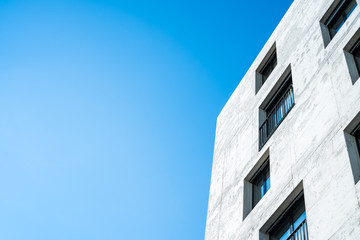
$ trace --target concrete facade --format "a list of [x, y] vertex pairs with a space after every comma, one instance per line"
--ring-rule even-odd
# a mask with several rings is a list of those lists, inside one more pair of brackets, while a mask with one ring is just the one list
[[[261, 233], [272, 219], [276, 218], [296, 191], [303, 190], [307, 219], [308, 236], [310, 240], [324, 240], [328, 239], [360, 240], [360, 169], [358, 152], [349, 131], [360, 122], [360, 80], [351, 72], [353, 67], [349, 61], [346, 51], [352, 43], [360, 37], [360, 5], [356, 6], [350, 16], [331, 41], [324, 39], [323, 27], [320, 23], [330, 8], [340, 1], [324, 0], [295, 0], [230, 98], [218, 117], [213, 162], [205, 238], [207, 240], [256, 240], [264, 238]], [[295, 105], [259, 152], [259, 108], [276, 89], [280, 78], [290, 66], [292, 76]], [[246, 177], [259, 165], [266, 155], [270, 155], [270, 189], [253, 209], [246, 209]], [[256, 93], [256, 70], [276, 42], [277, 64], [267, 80]]]

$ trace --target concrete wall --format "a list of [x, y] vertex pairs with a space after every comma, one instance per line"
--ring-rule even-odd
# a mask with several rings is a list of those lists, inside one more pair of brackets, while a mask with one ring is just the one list
[[[301, 182], [304, 194], [309, 236], [309, 240], [341, 239], [360, 240], [360, 182], [355, 183], [350, 155], [344, 131], [360, 111], [360, 80], [355, 81], [351, 78], [344, 52], [345, 47], [360, 27], [360, 6], [357, 6], [344, 25], [325, 48], [320, 23], [321, 19], [334, 2], [330, 0], [295, 0], [236, 89], [218, 117], [205, 238], [207, 240], [259, 240], [259, 231]], [[290, 64], [291, 68], [295, 98], [295, 106], [261, 150], [258, 150], [259, 107], [270, 93], [285, 70]], [[268, 150], [270, 157], [271, 188], [244, 220], [244, 179]], [[256, 69], [275, 42], [277, 51], [277, 66], [259, 91], [255, 94]]]

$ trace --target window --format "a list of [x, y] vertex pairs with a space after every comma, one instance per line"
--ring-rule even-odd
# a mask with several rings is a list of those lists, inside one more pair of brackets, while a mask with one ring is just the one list
[[334, 11], [326, 22], [325, 24], [329, 30], [329, 32], [332, 39], [350, 15], [356, 6], [357, 4], [355, 0], [342, 0], [337, 6]]
[[274, 44], [270, 49], [269, 51], [262, 62], [261, 63], [256, 71], [256, 93], [258, 92], [261, 87], [265, 82], [272, 72], [276, 66], [277, 64], [277, 60], [276, 45]]
[[269, 159], [267, 159], [267, 160], [254, 176], [250, 181], [252, 185], [252, 207], [254, 208], [256, 205], [269, 189], [270, 187], [270, 176]]
[[335, 1], [323, 18], [321, 22], [322, 30], [325, 46], [327, 46], [330, 41], [335, 35], [339, 30], [348, 18], [357, 5], [356, 0], [342, 0], [340, 1]]
[[357, 72], [359, 73], [360, 65], [360, 39], [359, 39], [354, 46], [350, 51], [350, 54], [352, 54], [354, 59], [355, 64]]
[[307, 227], [305, 201], [304, 196], [303, 185], [302, 180], [294, 189], [278, 208], [270, 217], [266, 222], [259, 230], [259, 239], [264, 240], [308, 240], [308, 231]]
[[353, 85], [358, 79], [360, 75], [360, 29], [357, 30], [357, 31], [344, 48], [344, 52], [346, 61], [352, 82]]
[[354, 180], [355, 184], [357, 184], [360, 180], [360, 111], [355, 117], [349, 124], [345, 129], [344, 132], [345, 140], [349, 157], [350, 162]]
[[294, 95], [292, 83], [292, 79], [291, 70], [290, 69], [285, 72], [289, 71], [285, 78], [274, 94], [268, 102], [264, 107], [260, 107], [259, 112], [260, 123], [259, 132], [259, 151], [264, 146], [267, 141], [275, 131], [280, 124], [290, 111], [295, 104], [294, 99]]
[[271, 55], [269, 59], [266, 63], [264, 67], [261, 69], [260, 73], [262, 76], [262, 84], [264, 84], [264, 83], [271, 73], [277, 64], [276, 48], [275, 50]]
[[304, 199], [303, 194], [300, 194], [297, 198], [288, 208], [282, 215], [268, 231], [269, 236], [271, 240], [306, 240], [308, 239], [306, 219], [306, 215]]
[[254, 208], [270, 189], [270, 166], [269, 149], [267, 149], [263, 155], [256, 163], [244, 180], [244, 198], [243, 219], [245, 219], [250, 212]]
[[353, 137], [354, 136], [357, 147], [357, 149], [360, 155], [360, 124], [359, 124], [352, 133]]

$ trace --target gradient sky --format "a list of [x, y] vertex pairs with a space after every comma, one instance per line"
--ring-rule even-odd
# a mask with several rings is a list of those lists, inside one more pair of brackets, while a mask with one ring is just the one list
[[291, 0], [267, 1], [187, 1], [146, 1], [142, 0], [116, 1], [105, 0], [99, 1], [12, 1], [0, 0], [0, 239], [13, 240], [116, 240], [192, 240], [204, 238], [216, 121], [217, 116], [249, 67], [291, 4]]

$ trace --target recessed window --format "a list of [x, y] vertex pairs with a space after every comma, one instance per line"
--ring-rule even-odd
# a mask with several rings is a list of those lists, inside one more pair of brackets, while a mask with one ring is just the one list
[[250, 181], [252, 185], [252, 207], [254, 208], [256, 205], [269, 189], [270, 187], [270, 174], [269, 159], [267, 159], [267, 160], [254, 176]]
[[269, 149], [267, 149], [263, 155], [254, 166], [246, 177], [244, 181], [244, 207], [243, 218], [245, 219], [246, 217], [251, 211], [260, 201], [270, 189], [270, 166]]
[[264, 83], [267, 79], [277, 64], [276, 48], [275, 50], [270, 57], [263, 68], [264, 69], [261, 69], [260, 73], [262, 76], [262, 84], [264, 84]]
[[290, 194], [283, 202], [267, 221], [260, 229], [259, 234], [259, 239], [274, 240], [308, 240], [308, 236], [307, 221], [305, 202], [304, 196], [303, 185], [301, 181]]
[[330, 33], [331, 38], [333, 38], [350, 15], [356, 6], [357, 4], [355, 0], [342, 0], [338, 5], [332, 14], [326, 22], [325, 24], [328, 28]]
[[258, 91], [268, 78], [276, 66], [277, 65], [277, 61], [276, 44], [274, 44], [270, 49], [269, 51], [262, 62], [261, 63], [256, 71], [256, 94]]
[[304, 198], [302, 193], [288, 208], [282, 215], [268, 231], [269, 236], [271, 240], [307, 240], [308, 238], [307, 230], [306, 215]]
[[357, 30], [357, 31], [348, 43], [344, 48], [344, 53], [351, 79], [353, 84], [359, 79], [360, 75], [360, 29]]
[[357, 148], [357, 149], [360, 155], [360, 124], [359, 124], [352, 133], [352, 134], [354, 137], [356, 142]]
[[354, 180], [355, 184], [356, 183], [360, 181], [360, 111], [344, 130], [345, 139], [349, 157], [350, 162]]
[[356, 69], [359, 74], [360, 64], [360, 38], [356, 43], [354, 47], [350, 50], [350, 54], [352, 54], [353, 55], [356, 68]]
[[270, 98], [267, 103], [263, 103], [264, 107], [260, 107], [259, 112], [260, 123], [259, 132], [259, 151], [264, 146], [267, 141], [275, 131], [293, 107], [295, 103], [294, 99], [294, 95], [292, 83], [292, 79], [291, 70], [287, 70], [285, 73], [289, 71], [285, 77], [280, 78], [281, 85], [275, 89], [273, 94], [270, 94], [271, 98], [268, 95], [268, 99]]
[[324, 39], [325, 46], [327, 46], [330, 41], [336, 34], [340, 29], [349, 17], [357, 5], [356, 0], [342, 0], [340, 1], [336, 0], [325, 15], [321, 21], [322, 29], [322, 31]]

